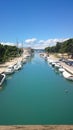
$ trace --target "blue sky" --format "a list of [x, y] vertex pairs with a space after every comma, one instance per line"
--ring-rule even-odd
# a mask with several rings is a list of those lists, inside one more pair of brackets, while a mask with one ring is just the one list
[[0, 0], [0, 42], [4, 42], [15, 43], [18, 39], [19, 43], [23, 41], [25, 46], [33, 46], [38, 48], [40, 47], [44, 47], [50, 44], [51, 45], [55, 44], [57, 42], [55, 41], [60, 41], [64, 40], [68, 38], [72, 38], [73, 36], [73, 0]]

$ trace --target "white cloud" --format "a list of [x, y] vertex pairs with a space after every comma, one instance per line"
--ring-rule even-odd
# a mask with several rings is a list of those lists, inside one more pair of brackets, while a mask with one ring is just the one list
[[6, 45], [15, 46], [22, 47], [22, 43], [18, 43], [17, 45], [17, 43], [7, 42], [1, 42], [2, 45]]
[[27, 39], [26, 38], [25, 43], [30, 44], [32, 44], [36, 42], [38, 40], [35, 38], [30, 38], [32, 39]]
[[15, 44], [16, 43], [6, 42], [1, 42], [2, 45], [9, 45], [14, 46]]
[[43, 48], [50, 46], [55, 46], [57, 42], [62, 42], [68, 40], [69, 38], [65, 39], [54, 39], [42, 40], [39, 41], [39, 46], [37, 47], [41, 48], [45, 49]]
[[[23, 42], [23, 46], [26, 47], [30, 47], [36, 49], [43, 49], [49, 46], [55, 46], [57, 42], [62, 42], [68, 40], [70, 38], [64, 39], [57, 39], [59, 38], [53, 39], [42, 40], [38, 40], [35, 38], [30, 38], [32, 39], [27, 39]], [[1, 44], [6, 45], [11, 45], [14, 46], [12, 45], [17, 45], [16, 43], [4, 42], [6, 43], [2, 42]], [[22, 47], [22, 43], [18, 43], [18, 48], [19, 47]]]
[[43, 44], [45, 41], [43, 40], [39, 40], [39, 43]]

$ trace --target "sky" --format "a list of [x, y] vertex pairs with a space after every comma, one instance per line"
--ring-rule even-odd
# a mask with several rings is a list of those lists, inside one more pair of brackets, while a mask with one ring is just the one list
[[19, 44], [23, 42], [23, 43], [25, 47], [40, 48], [44, 48], [48, 46], [52, 46], [56, 44], [56, 42], [61, 41], [59, 42], [67, 40], [69, 38], [73, 38], [73, 0], [0, 0], [0, 43], [9, 44], [16, 44], [17, 40], [19, 43]]

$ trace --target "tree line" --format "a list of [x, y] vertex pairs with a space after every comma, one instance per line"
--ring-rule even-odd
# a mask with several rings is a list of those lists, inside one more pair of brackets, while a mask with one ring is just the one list
[[45, 48], [45, 52], [46, 51], [49, 53], [67, 53], [73, 55], [73, 39], [69, 39], [63, 42], [57, 42], [56, 46], [49, 47]]
[[14, 57], [20, 56], [22, 53], [22, 49], [19, 48], [15, 46], [5, 45], [0, 44], [0, 63], [2, 63]]

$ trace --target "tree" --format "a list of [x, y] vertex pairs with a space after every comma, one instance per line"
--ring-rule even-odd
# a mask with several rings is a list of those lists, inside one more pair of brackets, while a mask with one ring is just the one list
[[13, 46], [5, 45], [5, 46], [0, 44], [0, 63], [1, 63], [7, 60], [11, 57], [15, 57], [19, 55], [17, 54], [21, 55], [22, 51], [21, 49], [16, 47], [17, 46]]
[[59, 53], [65, 53], [72, 54], [73, 56], [73, 39], [68, 39], [67, 41], [61, 42], [57, 42], [56, 46], [50, 47], [45, 48], [45, 51], [50, 52], [59, 52], [57, 53], [61, 52]]

